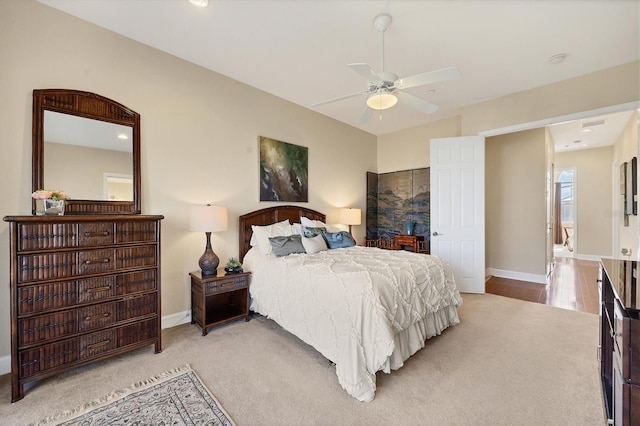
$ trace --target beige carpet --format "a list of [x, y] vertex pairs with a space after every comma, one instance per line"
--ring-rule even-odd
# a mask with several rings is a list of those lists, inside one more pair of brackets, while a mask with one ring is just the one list
[[24, 400], [10, 404], [10, 375], [0, 376], [0, 423], [21, 425], [82, 404], [179, 365], [189, 363], [238, 425], [350, 425], [354, 424], [419, 425], [601, 425], [604, 419], [596, 356], [598, 321], [597, 315], [566, 310], [487, 294], [483, 295], [463, 295], [465, 305], [460, 309], [461, 323], [428, 342], [426, 348], [408, 360], [403, 368], [388, 375], [379, 372], [376, 398], [370, 403], [359, 403], [340, 388], [334, 369], [321, 355], [265, 318], [257, 317], [247, 323], [240, 321], [212, 330], [204, 338], [197, 326], [188, 324], [164, 331], [164, 352], [155, 355], [151, 347], [42, 381], [27, 390]]

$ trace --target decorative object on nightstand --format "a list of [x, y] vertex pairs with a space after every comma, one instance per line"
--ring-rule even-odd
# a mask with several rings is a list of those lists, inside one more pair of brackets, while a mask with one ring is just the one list
[[249, 272], [240, 272], [226, 275], [221, 268], [218, 275], [204, 275], [199, 271], [190, 272], [191, 282], [191, 292], [192, 324], [201, 325], [203, 337], [207, 335], [209, 327], [226, 323], [242, 318], [246, 321], [250, 321], [249, 310]]
[[219, 263], [219, 259], [212, 249], [211, 242], [211, 232], [218, 232], [227, 230], [227, 207], [205, 205], [196, 205], [191, 207], [190, 222], [189, 230], [199, 232], [205, 232], [206, 236], [206, 245], [205, 250], [199, 261], [199, 265], [203, 276], [216, 275]]
[[353, 235], [352, 234], [352, 225], [361, 225], [361, 209], [357, 208], [341, 208], [339, 212], [339, 218], [338, 223], [346, 225], [349, 225], [349, 234]]
[[226, 273], [230, 274], [234, 273], [238, 273], [243, 271], [242, 264], [239, 260], [233, 257], [231, 257], [226, 264], [224, 269]]

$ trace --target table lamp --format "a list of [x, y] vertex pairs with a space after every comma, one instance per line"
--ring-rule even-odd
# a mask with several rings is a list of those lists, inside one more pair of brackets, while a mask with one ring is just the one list
[[349, 232], [352, 236], [352, 225], [361, 225], [361, 209], [357, 208], [342, 208], [339, 212], [339, 218], [338, 223], [346, 225], [349, 225]]
[[203, 276], [210, 275], [216, 275], [219, 263], [219, 259], [212, 249], [211, 242], [211, 232], [218, 232], [227, 230], [228, 222], [227, 208], [225, 207], [206, 205], [195, 205], [191, 207], [189, 230], [199, 232], [205, 232], [206, 238], [206, 245], [205, 250], [199, 261], [199, 265]]

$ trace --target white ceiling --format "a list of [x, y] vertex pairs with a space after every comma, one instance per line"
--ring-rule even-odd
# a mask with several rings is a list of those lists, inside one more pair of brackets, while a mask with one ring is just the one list
[[[252, 0], [210, 0], [207, 8], [196, 8], [186, 0], [38, 0], [41, 2], [259, 89], [377, 135], [393, 132], [457, 114], [462, 107], [640, 59], [640, 0], [545, 0], [525, 1], [503, 0], [390, 1]], [[459, 67], [462, 79], [409, 89], [409, 93], [440, 106], [436, 114], [426, 115], [402, 104], [383, 112], [381, 120], [377, 114], [365, 125], [357, 125], [365, 106], [365, 95], [313, 108], [313, 103], [365, 90], [367, 85], [363, 78], [346, 66], [350, 63], [364, 62], [381, 72], [381, 35], [373, 26], [373, 18], [382, 11], [391, 14], [394, 20], [385, 34], [385, 69], [403, 77], [451, 66]], [[564, 61], [554, 66], [547, 58], [559, 53], [568, 55]]]
[[572, 151], [582, 149], [596, 148], [613, 144], [619, 136], [631, 117], [632, 111], [626, 111], [617, 113], [587, 118], [553, 125], [549, 126], [551, 134], [555, 144], [555, 152], [561, 152]]

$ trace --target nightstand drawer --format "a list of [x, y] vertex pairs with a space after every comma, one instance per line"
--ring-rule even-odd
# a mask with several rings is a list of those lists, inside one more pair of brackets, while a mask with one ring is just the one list
[[209, 282], [205, 283], [205, 295], [207, 295], [226, 292], [247, 287], [247, 275], [243, 275], [238, 277], [228, 278], [217, 281]]

